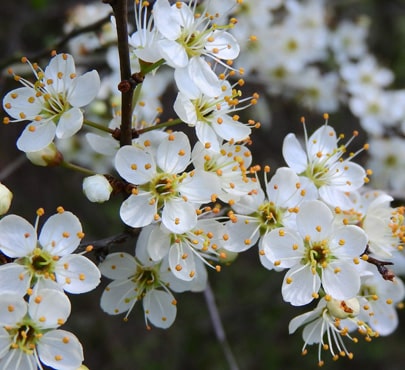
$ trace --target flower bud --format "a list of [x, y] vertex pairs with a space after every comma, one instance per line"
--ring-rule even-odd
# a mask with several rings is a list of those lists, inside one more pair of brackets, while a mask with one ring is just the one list
[[113, 189], [108, 180], [102, 175], [97, 174], [97, 175], [90, 176], [84, 179], [83, 184], [83, 191], [87, 198], [92, 202], [96, 202], [100, 203], [104, 202], [108, 200]]
[[44, 167], [49, 166], [56, 166], [60, 164], [63, 159], [62, 155], [57, 149], [54, 143], [50, 143], [48, 146], [38, 151], [32, 152], [26, 152], [27, 157], [33, 164]]
[[2, 215], [8, 212], [9, 208], [10, 207], [13, 195], [11, 191], [4, 185], [0, 183], [0, 215]]
[[333, 298], [326, 304], [330, 314], [335, 317], [341, 319], [351, 318], [357, 316], [360, 310], [360, 304], [357, 298], [352, 298], [345, 300], [338, 300]]

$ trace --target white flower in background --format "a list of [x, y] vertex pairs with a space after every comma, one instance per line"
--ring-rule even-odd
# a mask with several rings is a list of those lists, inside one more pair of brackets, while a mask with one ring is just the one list
[[352, 113], [359, 118], [362, 128], [369, 134], [375, 136], [382, 136], [385, 130], [386, 126], [393, 126], [394, 122], [390, 121], [390, 111], [392, 108], [392, 96], [384, 90], [375, 88], [365, 88], [363, 92], [360, 94], [355, 95], [349, 98], [349, 107]]
[[206, 149], [201, 142], [197, 142], [194, 147], [192, 153], [192, 160], [196, 169], [204, 171], [210, 175], [214, 181], [219, 181], [220, 185], [220, 192], [217, 194], [218, 198], [225, 202], [233, 202], [238, 200], [241, 196], [246, 195], [253, 189], [252, 180], [247, 177], [247, 170], [250, 166], [252, 158], [250, 150], [246, 146], [234, 144], [227, 142], [220, 146], [219, 153], [210, 149]]
[[210, 15], [204, 12], [195, 15], [197, 2], [184, 3], [179, 1], [171, 6], [168, 0], [157, 0], [153, 8], [153, 17], [155, 26], [162, 36], [162, 40], [156, 41], [161, 55], [170, 66], [176, 69], [185, 69], [196, 85], [206, 94], [212, 97], [220, 94], [220, 80], [206, 62], [204, 56], [213, 61], [227, 67], [223, 60], [234, 60], [238, 55], [240, 50], [237, 41], [227, 30], [232, 25], [214, 26]]
[[8, 212], [8, 211], [10, 207], [13, 196], [12, 192], [7, 188], [4, 184], [0, 183], [0, 216], [3, 215]]
[[362, 277], [361, 282], [361, 287], [358, 295], [363, 298], [362, 307], [362, 314], [361, 319], [367, 322], [373, 330], [384, 336], [392, 333], [398, 327], [398, 316], [396, 310], [396, 304], [400, 303], [405, 298], [405, 290], [403, 282], [399, 277], [395, 277], [393, 281], [383, 279], [381, 275], [377, 273], [374, 269], [373, 272]]
[[321, 285], [326, 294], [341, 300], [352, 298], [358, 293], [360, 286], [360, 272], [355, 265], [359, 263], [359, 259], [366, 249], [368, 239], [364, 231], [359, 227], [352, 225], [335, 225], [333, 213], [323, 202], [316, 200], [302, 202], [296, 218], [296, 228], [282, 228], [273, 230], [262, 238], [264, 256], [277, 267], [289, 269], [284, 278], [282, 289], [282, 294], [285, 301], [297, 306], [304, 305], [317, 298]]
[[358, 299], [354, 297], [346, 300], [338, 300], [326, 295], [318, 303], [317, 307], [313, 310], [300, 315], [291, 320], [289, 324], [289, 334], [294, 333], [300, 326], [304, 326], [302, 336], [304, 343], [302, 353], [307, 354], [307, 345], [318, 344], [318, 365], [323, 367], [324, 363], [321, 357], [322, 350], [329, 350], [334, 360], [338, 359], [345, 356], [350, 359], [353, 358], [353, 353], [348, 351], [343, 340], [345, 338], [349, 339], [356, 343], [357, 339], [350, 336], [349, 332], [351, 328], [357, 327], [360, 333], [370, 338], [377, 335], [373, 331], [358, 318], [360, 311], [360, 304]]
[[156, 150], [150, 150], [134, 146], [125, 146], [119, 149], [115, 158], [115, 165], [118, 172], [125, 180], [138, 187], [133, 189], [132, 193], [123, 203], [120, 209], [121, 219], [128, 225], [132, 227], [143, 227], [161, 219], [164, 225], [173, 232], [180, 233], [187, 231], [194, 227], [197, 222], [196, 210], [200, 204], [210, 202], [212, 195], [217, 193], [219, 189], [219, 183], [213, 183], [211, 178], [205, 175], [203, 171], [199, 172], [184, 172], [190, 162], [191, 149], [188, 138], [183, 132], [173, 132], [165, 137], [160, 143]]
[[301, 182], [310, 181], [318, 188], [320, 198], [328, 204], [334, 207], [338, 206], [344, 209], [351, 209], [353, 205], [347, 193], [357, 190], [364, 184], [366, 176], [366, 171], [358, 164], [351, 162], [353, 155], [345, 159], [342, 158], [343, 154], [347, 152], [347, 147], [351, 140], [347, 143], [338, 145], [339, 141], [341, 137], [337, 138], [335, 131], [332, 127], [325, 124], [319, 128], [308, 138], [305, 129], [305, 149], [303, 149], [295, 134], [290, 133], [285, 138], [283, 144], [283, 156], [289, 167], [293, 169], [300, 177]]
[[211, 263], [211, 261], [219, 261], [226, 258], [226, 254], [223, 250], [225, 228], [222, 224], [212, 219], [199, 219], [195, 227], [183, 233], [175, 233], [171, 232], [161, 224], [150, 225], [148, 228], [144, 228], [141, 233], [147, 233], [147, 252], [152, 261], [160, 261], [167, 257], [170, 270], [176, 278], [187, 281], [190, 281], [199, 277], [197, 272], [204, 269], [204, 264], [212, 268], [221, 268]]
[[[289, 225], [295, 225], [295, 219], [299, 204], [305, 199], [314, 199], [316, 195], [316, 190], [311, 183], [306, 189], [301, 184], [299, 178], [291, 169], [285, 167], [279, 168], [269, 182], [266, 182], [266, 194], [262, 191], [257, 181], [256, 187], [249, 195], [243, 196], [236, 203], [232, 205], [233, 211], [229, 214], [230, 220], [227, 224], [227, 231], [228, 237], [225, 244], [226, 249], [233, 252], [241, 252], [247, 250], [257, 243], [257, 241], [269, 232], [274, 229]], [[272, 268], [268, 262], [265, 267]], [[258, 249], [262, 249], [260, 241]], [[269, 261], [261, 261], [264, 263]]]
[[[0, 292], [11, 291], [23, 296], [32, 288], [36, 291], [44, 287], [63, 290], [70, 293], [83, 293], [92, 290], [100, 283], [100, 273], [95, 264], [85, 257], [77, 254], [71, 254], [79, 245], [80, 241], [84, 236], [80, 222], [76, 216], [58, 207], [58, 213], [48, 218], [41, 230], [39, 237], [37, 237], [38, 218], [34, 227], [19, 215], [8, 215], [0, 220], [0, 249], [3, 254], [11, 258], [15, 258], [14, 262], [5, 264], [0, 266]], [[40, 209], [37, 215], [42, 215], [44, 210]]]
[[42, 289], [30, 296], [28, 304], [20, 295], [12, 292], [3, 292], [0, 301], [0, 339], [1, 346], [0, 359], [0, 368], [5, 369], [42, 369], [43, 365], [62, 370], [77, 370], [84, 359], [82, 347], [78, 339], [72, 333], [57, 328], [66, 322], [71, 310], [70, 301], [62, 292], [50, 289]]
[[352, 59], [356, 59], [360, 58], [367, 53], [367, 46], [366, 41], [369, 31], [369, 22], [367, 18], [363, 17], [356, 23], [345, 19], [340, 22], [335, 30], [329, 34], [330, 42], [329, 44], [337, 61], [342, 64]]
[[396, 194], [405, 190], [405, 140], [397, 136], [393, 136], [388, 138], [370, 138], [369, 145], [370, 143], [369, 156], [367, 167], [371, 169], [373, 173], [370, 179], [370, 183], [374, 189], [384, 189], [393, 191]]
[[[197, 137], [206, 147], [218, 152], [223, 140], [236, 142], [244, 140], [248, 138], [251, 132], [250, 126], [239, 121], [239, 117], [236, 113], [241, 110], [246, 108], [251, 105], [256, 103], [258, 95], [240, 100], [241, 92], [230, 85], [228, 81], [223, 82], [222, 94], [214, 98], [208, 96], [197, 90], [192, 91], [192, 81], [187, 84], [188, 91], [184, 91], [181, 87], [174, 104], [174, 109], [178, 116], [182, 120], [190, 126], [195, 127]], [[238, 104], [246, 102], [246, 100], [250, 101], [247, 105], [238, 107]]]
[[68, 54], [58, 54], [52, 58], [44, 72], [37, 64], [32, 65], [25, 59], [30, 66], [37, 81], [33, 83], [15, 74], [15, 79], [25, 86], [11, 91], [3, 98], [3, 108], [13, 119], [5, 118], [4, 122], [30, 121], [17, 141], [17, 146], [21, 151], [30, 152], [41, 150], [52, 142], [55, 136], [59, 138], [67, 138], [73, 136], [83, 125], [83, 114], [80, 108], [90, 103], [97, 95], [100, 85], [99, 74], [94, 70], [77, 77], [73, 57]]
[[334, 72], [327, 73], [322, 75], [318, 68], [308, 67], [299, 74], [301, 78], [293, 78], [289, 79], [289, 84], [296, 91], [295, 96], [299, 103], [303, 106], [311, 110], [315, 109], [320, 112], [334, 112], [338, 110], [339, 106], [339, 81], [338, 74]]
[[393, 81], [394, 76], [391, 70], [379, 66], [377, 60], [371, 55], [367, 55], [356, 63], [347, 63], [342, 65], [340, 72], [343, 79], [347, 84], [346, 89], [351, 93], [355, 95], [361, 95], [366, 91], [372, 89], [378, 89], [386, 87]]

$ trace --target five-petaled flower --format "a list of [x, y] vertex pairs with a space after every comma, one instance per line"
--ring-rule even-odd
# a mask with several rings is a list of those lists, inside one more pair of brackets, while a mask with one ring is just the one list
[[[32, 288], [34, 292], [42, 288], [51, 288], [72, 293], [83, 293], [94, 289], [100, 281], [100, 273], [96, 265], [86, 257], [78, 254], [71, 254], [78, 246], [84, 235], [80, 222], [77, 217], [70, 212], [65, 211], [59, 206], [58, 213], [49, 217], [43, 226], [38, 238], [37, 233], [38, 218], [35, 227], [18, 215], [6, 215], [0, 222], [0, 249], [3, 254], [16, 260], [0, 266], [0, 292], [12, 291], [23, 296]], [[38, 215], [42, 214], [44, 210], [40, 209]]]
[[70, 137], [79, 131], [83, 123], [83, 114], [80, 108], [90, 103], [97, 95], [100, 85], [100, 80], [97, 71], [93, 70], [81, 76], [77, 76], [73, 57], [68, 54], [59, 54], [54, 56], [44, 71], [36, 64], [30, 64], [26, 58], [22, 59], [29, 64], [37, 81], [33, 83], [17, 75], [13, 77], [25, 86], [11, 91], [3, 98], [3, 108], [13, 119], [5, 118], [4, 123], [23, 121], [30, 121], [17, 141], [17, 147], [23, 152], [34, 152], [43, 149], [53, 141], [55, 136], [61, 139]]
[[83, 350], [80, 342], [72, 333], [57, 328], [63, 324], [70, 314], [71, 308], [70, 301], [64, 293], [53, 289], [39, 289], [37, 293], [30, 296], [28, 304], [19, 294], [12, 292], [2, 292], [0, 304], [0, 368], [5, 369], [43, 369], [42, 365], [62, 370], [76, 370], [81, 364], [83, 360]]
[[285, 276], [282, 287], [282, 294], [285, 301], [297, 306], [306, 304], [319, 297], [318, 293], [322, 285], [324, 291], [332, 297], [342, 300], [352, 298], [358, 293], [360, 286], [360, 274], [355, 265], [360, 263], [359, 257], [363, 254], [367, 244], [367, 236], [361, 228], [353, 225], [335, 224], [333, 213], [323, 202], [316, 200], [305, 201], [300, 205], [296, 220], [296, 229], [288, 228], [275, 229], [263, 237], [264, 256], [277, 267], [289, 269]]

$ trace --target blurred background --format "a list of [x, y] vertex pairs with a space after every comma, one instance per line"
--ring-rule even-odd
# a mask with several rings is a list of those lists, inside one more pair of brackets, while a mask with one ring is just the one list
[[[123, 322], [122, 316], [114, 317], [104, 314], [99, 307], [99, 296], [108, 281], [104, 280], [96, 291], [80, 296], [70, 296], [72, 303], [72, 314], [65, 328], [78, 336], [84, 347], [86, 365], [92, 370], [171, 369], [222, 370], [228, 368], [223, 352], [215, 336], [203, 294], [199, 293], [176, 294], [178, 311], [174, 325], [169, 330], [146, 330], [141, 306], [135, 307], [127, 322]], [[301, 356], [302, 341], [300, 332], [293, 335], [288, 335], [288, 322], [298, 314], [306, 312], [308, 308], [293, 308], [282, 301], [280, 290], [283, 273], [269, 272], [260, 265], [256, 248], [251, 248], [219, 273], [210, 271], [209, 278], [229, 342], [241, 370], [280, 370], [311, 369], [317, 367], [317, 346], [310, 348], [308, 355]], [[123, 227], [118, 218], [120, 199], [114, 199], [106, 205], [89, 203], [81, 191], [82, 175], [60, 168], [45, 168], [33, 166], [16, 148], [15, 142], [23, 128], [23, 124], [0, 125], [0, 180], [13, 191], [14, 197], [10, 213], [17, 213], [33, 223], [37, 207], [43, 207], [49, 217], [59, 205], [76, 214], [82, 222], [88, 242], [120, 233]], [[22, 54], [45, 65], [48, 58], [41, 59], [43, 52], [57, 43], [66, 32], [66, 22], [75, 4], [87, 4], [91, 1], [21, 0], [17, 2], [3, 2], [0, 13], [0, 64], [3, 69], [0, 78], [0, 95], [18, 86], [5, 72]], [[367, 42], [369, 49], [383, 65], [391, 69], [396, 77], [391, 87], [399, 89], [405, 87], [405, 0], [338, 0], [326, 1], [330, 18], [325, 21], [332, 23], [340, 19], [356, 19], [366, 15], [370, 22]], [[267, 94], [262, 85], [254, 81], [246, 86], [246, 94], [256, 91], [263, 96], [263, 105], [256, 111], [250, 108], [248, 115], [262, 123], [262, 129], [253, 133], [251, 149], [256, 162], [261, 165], [268, 164], [274, 169], [283, 164], [281, 153], [282, 140], [288, 132], [302, 133], [300, 117], [305, 116], [310, 133], [323, 123], [322, 112], [304, 106], [281, 94]], [[361, 340], [356, 344], [347, 341], [348, 348], [354, 352], [354, 360], [343, 359], [333, 362], [327, 352], [323, 355], [326, 369], [402, 370], [405, 362], [405, 313], [399, 310], [400, 324], [395, 333], [385, 338], [378, 338], [367, 344]], [[361, 133], [352, 146], [353, 151], [367, 140], [358, 120], [343, 104], [336, 112], [331, 113], [330, 123], [339, 131], [349, 136], [355, 128]], [[108, 71], [104, 59], [93, 57], [89, 66], [84, 58], [79, 63], [84, 67]], [[56, 51], [69, 52], [68, 45], [64, 44]], [[123, 247], [129, 251], [133, 250], [133, 241]], [[366, 163], [367, 155], [360, 155], [359, 162]]]

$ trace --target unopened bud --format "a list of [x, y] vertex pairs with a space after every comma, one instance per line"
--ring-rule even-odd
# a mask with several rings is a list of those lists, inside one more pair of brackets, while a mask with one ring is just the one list
[[54, 143], [50, 143], [48, 146], [38, 151], [32, 152], [26, 152], [27, 158], [34, 164], [40, 166], [58, 166], [63, 159], [62, 155], [57, 149]]
[[8, 212], [9, 208], [10, 207], [13, 195], [11, 191], [4, 185], [0, 183], [0, 215], [2, 215]]
[[104, 202], [108, 200], [113, 189], [108, 180], [102, 175], [97, 174], [97, 175], [90, 176], [84, 179], [83, 184], [83, 191], [87, 198], [92, 202], [96, 202], [100, 203]]
[[358, 315], [360, 311], [360, 304], [357, 298], [352, 298], [345, 300], [340, 300], [332, 298], [331, 300], [327, 302], [327, 307], [330, 314], [336, 318], [343, 319], [350, 318], [354, 317]]

